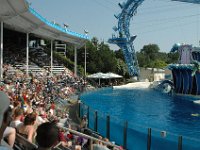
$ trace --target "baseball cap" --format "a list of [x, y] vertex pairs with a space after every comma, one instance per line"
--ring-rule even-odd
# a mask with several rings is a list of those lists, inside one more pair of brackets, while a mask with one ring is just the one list
[[6, 93], [5, 93], [1, 91], [0, 92], [0, 128], [2, 125], [3, 117], [5, 112], [8, 108], [10, 104], [10, 101]]

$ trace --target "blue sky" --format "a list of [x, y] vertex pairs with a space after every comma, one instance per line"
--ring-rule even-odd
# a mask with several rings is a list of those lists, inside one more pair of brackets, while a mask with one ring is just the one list
[[[176, 2], [168, 0], [146, 0], [138, 9], [136, 14], [131, 21], [130, 30], [131, 35], [138, 35], [134, 42], [135, 50], [138, 51], [145, 45], [150, 44], [158, 44], [162, 52], [169, 52], [173, 44], [178, 43], [184, 43], [191, 44], [195, 46], [199, 46], [200, 36], [200, 5], [180, 2]], [[88, 30], [90, 38], [96, 36], [100, 41], [103, 40], [106, 42], [111, 36], [114, 32], [112, 29], [113, 26], [117, 25], [117, 20], [113, 15], [120, 13], [120, 9], [117, 4], [124, 1], [122, 0], [28, 0], [33, 8], [44, 17], [50, 21], [56, 20], [55, 21], [60, 24], [67, 23], [70, 29], [79, 33], [84, 33], [84, 29]], [[113, 49], [118, 49], [118, 47], [114, 45], [109, 45]]]

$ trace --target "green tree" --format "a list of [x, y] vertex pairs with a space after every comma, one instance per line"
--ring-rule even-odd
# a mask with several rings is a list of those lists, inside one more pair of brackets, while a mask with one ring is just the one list
[[136, 53], [138, 60], [140, 68], [141, 67], [145, 67], [158, 68], [162, 68], [167, 66], [168, 64], [173, 63], [177, 63], [178, 57], [179, 59], [179, 54], [177, 53], [173, 53], [159, 52], [160, 49], [159, 49], [158, 45], [154, 44], [148, 44], [150, 45], [146, 45], [140, 50], [141, 51]]
[[177, 63], [178, 62], [179, 54], [178, 52], [174, 53], [169, 53], [167, 54], [168, 56], [167, 64], [173, 63]]
[[119, 59], [117, 59], [116, 72], [117, 73], [123, 76], [126, 76], [124, 75], [128, 73], [128, 69], [127, 66], [123, 60]]
[[146, 59], [145, 55], [140, 52], [138, 52], [136, 53], [139, 64], [140, 67], [142, 67], [146, 66], [146, 60], [144, 59]]
[[116, 70], [116, 65], [117, 63], [116, 59], [115, 54], [112, 50], [110, 50], [109, 46], [103, 43], [101, 43], [99, 48], [98, 55], [101, 59], [101, 60], [103, 63], [103, 65], [101, 67], [101, 71], [104, 72], [115, 72]]
[[[95, 37], [86, 43], [87, 55], [87, 73], [90, 74], [98, 72], [113, 72], [124, 76], [128, 78], [129, 77], [127, 65], [124, 58], [123, 51], [124, 50], [120, 49], [116, 51], [111, 50], [109, 46], [103, 42], [99, 42], [99, 40]], [[167, 66], [167, 64], [174, 63], [178, 62], [177, 61], [179, 56], [178, 53], [171, 53], [159, 52], [160, 50], [159, 46], [156, 44], [151, 44], [147, 45], [143, 45], [145, 46], [138, 52], [136, 52], [137, 57], [139, 64], [140, 68], [141, 67], [162, 68]], [[81, 66], [79, 66], [79, 71], [84, 74], [85, 60], [85, 46], [84, 46], [77, 50], [77, 64]], [[66, 53], [67, 58], [65, 61], [66, 66], [70, 67], [71, 69], [73, 68], [74, 56], [74, 46], [68, 44], [67, 47], [67, 55]], [[59, 55], [60, 59], [64, 60], [65, 59], [60, 56]]]
[[158, 45], [154, 44], [148, 44], [150, 45], [145, 45], [141, 50], [140, 52], [145, 55], [148, 61], [153, 60], [155, 60], [160, 49], [159, 49]]
[[153, 62], [154, 64], [153, 63], [154, 68], [163, 68], [167, 66], [167, 63], [165, 61], [158, 59], [157, 59]]
[[124, 61], [125, 61], [124, 56], [122, 49], [118, 49], [120, 50], [115, 51], [115, 54], [116, 58], [120, 59]]

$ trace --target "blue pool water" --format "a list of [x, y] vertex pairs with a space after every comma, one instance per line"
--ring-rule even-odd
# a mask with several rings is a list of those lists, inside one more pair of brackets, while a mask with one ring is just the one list
[[[195, 104], [190, 101], [174, 98], [170, 96], [166, 95], [150, 89], [141, 90], [137, 89], [125, 90], [114, 90], [111, 88], [106, 88], [95, 91], [86, 93], [81, 95], [81, 99], [84, 103], [90, 107], [90, 111], [93, 110], [97, 110], [100, 115], [100, 122], [102, 123], [99, 127], [99, 131], [103, 132], [105, 135], [105, 123], [103, 123], [103, 118], [109, 114], [111, 117], [111, 139], [113, 139], [122, 145], [123, 141], [123, 122], [128, 120], [128, 148], [132, 150], [132, 142], [135, 141], [134, 148], [139, 150], [146, 149], [147, 128], [152, 128], [152, 149], [177, 149], [178, 135], [183, 135], [183, 140], [184, 150], [200, 149], [200, 141], [196, 140], [200, 138], [200, 105]], [[166, 131], [167, 136], [163, 138], [160, 135], [160, 131]], [[90, 122], [90, 126], [94, 126], [93, 125], [91, 120]], [[92, 116], [89, 118], [92, 120]]]

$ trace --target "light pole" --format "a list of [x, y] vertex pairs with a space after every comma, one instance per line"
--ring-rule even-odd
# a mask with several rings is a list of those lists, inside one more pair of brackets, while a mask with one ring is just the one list
[[[87, 41], [85, 44], [85, 53], [83, 54], [85, 54], [84, 58], [85, 56], [84, 67], [84, 72], [85, 82], [86, 80], [86, 72], [87, 64], [86, 66], [87, 58], [86, 60], [87, 56], [87, 50], [86, 45]], [[87, 35], [89, 32], [86, 30], [84, 30], [85, 35]]]

